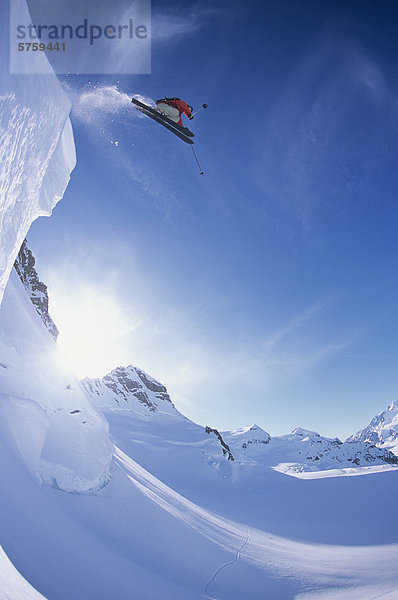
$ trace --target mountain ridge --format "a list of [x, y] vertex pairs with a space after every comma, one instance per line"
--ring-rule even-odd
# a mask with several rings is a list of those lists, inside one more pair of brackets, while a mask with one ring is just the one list
[[[205, 434], [213, 434], [218, 441], [224, 458], [229, 461], [237, 461], [244, 463], [251, 461], [292, 474], [308, 471], [325, 470], [336, 468], [353, 468], [374, 465], [398, 465], [398, 457], [388, 449], [378, 447], [371, 442], [360, 440], [342, 441], [338, 438], [328, 438], [315, 432], [297, 426], [290, 434], [273, 437], [257, 424], [232, 431], [221, 431], [207, 425], [202, 429]], [[94, 406], [102, 411], [127, 411], [131, 417], [148, 421], [155, 418], [155, 416], [189, 421], [174, 405], [165, 386], [138, 367], [130, 365], [126, 367], [118, 367], [100, 379], [85, 378], [81, 381]], [[203, 426], [192, 424], [199, 428]]]

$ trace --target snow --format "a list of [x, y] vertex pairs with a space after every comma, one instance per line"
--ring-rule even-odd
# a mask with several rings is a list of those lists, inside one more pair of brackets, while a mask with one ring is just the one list
[[108, 427], [106, 421], [93, 411], [81, 386], [74, 376], [63, 372], [57, 360], [57, 349], [29, 298], [24, 287], [17, 274], [13, 270], [8, 284], [0, 312], [0, 325], [1, 337], [0, 348], [1, 430], [16, 450], [35, 479], [66, 491], [88, 493], [105, 485], [109, 478], [109, 467], [112, 450], [108, 435]]
[[[80, 381], [59, 366], [56, 347], [16, 273], [9, 271], [31, 221], [40, 214], [49, 214], [64, 190], [74, 163], [74, 145], [68, 117], [69, 106], [55, 78], [11, 78], [2, 72], [0, 173], [2, 200], [0, 216], [0, 291], [5, 290], [0, 312], [0, 578], [0, 600], [126, 600], [130, 598], [172, 600], [265, 600], [369, 600], [398, 597], [398, 524], [396, 518], [398, 469], [386, 466], [384, 451], [359, 440], [343, 443], [300, 428], [287, 435], [274, 438], [256, 425], [221, 434], [236, 456], [228, 462], [217, 435], [207, 435], [205, 428], [184, 417], [174, 406], [164, 386], [137, 366], [118, 367], [102, 379]], [[24, 1], [14, 0], [22, 19], [27, 19]], [[389, 421], [386, 414], [371, 426]], [[366, 466], [351, 466], [356, 458]]]
[[0, 545], [0, 596], [2, 600], [45, 600], [43, 596], [34, 589], [20, 574], [15, 568]]
[[82, 380], [82, 384], [91, 398], [93, 404], [102, 411], [119, 409], [123, 411], [127, 410], [146, 419], [153, 412], [171, 415], [177, 418], [184, 418], [176, 409], [169, 396], [165, 387], [139, 368], [131, 365], [127, 367], [118, 367], [100, 379], [94, 379], [86, 378]]
[[388, 449], [398, 455], [398, 401], [394, 400], [388, 407], [373, 418], [367, 427], [359, 431], [354, 435], [350, 437], [347, 441], [366, 441], [377, 445], [378, 447]]
[[233, 431], [222, 432], [223, 438], [230, 446], [234, 455], [242, 461], [255, 460], [261, 464], [278, 470], [284, 473], [294, 475], [298, 473], [308, 472], [323, 471], [337, 468], [341, 470], [348, 469], [355, 466], [380, 465], [384, 466], [389, 462], [398, 462], [394, 456], [384, 449], [377, 448], [368, 442], [360, 441], [348, 441], [344, 443], [337, 438], [327, 438], [315, 432], [300, 427], [293, 430], [291, 434], [273, 437], [256, 425], [249, 428], [243, 428]]
[[272, 437], [265, 431], [255, 424], [254, 426], [241, 428], [234, 431], [222, 432], [222, 436], [231, 449], [233, 454], [241, 458], [254, 457], [263, 452], [263, 446], [268, 444]]
[[[49, 216], [53, 208], [62, 197], [76, 162], [72, 128], [69, 118], [70, 104], [59, 83], [52, 71], [43, 52], [30, 53], [18, 52], [18, 61], [37, 61], [45, 64], [49, 75], [35, 76], [33, 81], [27, 76], [17, 76], [8, 74], [9, 33], [7, 8], [1, 13], [1, 38], [2, 60], [0, 66], [0, 265], [0, 303], [11, 270], [22, 243], [32, 222], [40, 216]], [[13, 12], [20, 22], [29, 22], [30, 18], [25, 2], [21, 0], [13, 0]]]
[[[33, 220], [42, 215], [50, 215], [53, 208], [63, 194], [75, 164], [75, 148], [69, 114], [71, 107], [43, 52], [29, 53], [18, 53], [18, 61], [32, 61], [45, 67], [48, 74], [40, 76], [18, 76], [8, 74], [8, 8], [1, 13], [1, 46], [3, 58], [0, 69], [0, 359], [0, 428], [2, 438], [19, 458], [29, 476], [40, 485], [45, 483], [58, 489], [75, 493], [91, 493], [108, 483], [112, 450], [106, 421], [93, 410], [79, 382], [72, 376], [64, 372], [58, 363], [55, 343], [51, 339], [15, 271], [11, 271], [20, 247]], [[21, 22], [30, 22], [27, 5], [23, 0], [14, 0], [12, 18]]]
[[[0, 541], [5, 554], [0, 556], [0, 576], [8, 580], [2, 598], [45, 598], [49, 600], [130, 598], [132, 589], [140, 599], [197, 600], [206, 598], [263, 600], [265, 589], [271, 599], [368, 599], [398, 590], [398, 529], [394, 516], [398, 482], [397, 469], [365, 468], [366, 474], [359, 478], [342, 469], [322, 478], [321, 471], [288, 477], [252, 458], [232, 462], [225, 460], [218, 440], [179, 413], [160, 383], [136, 367], [116, 368], [107, 379], [110, 388], [98, 380], [91, 397], [101, 405], [114, 443], [111, 477], [106, 486], [92, 489], [93, 470], [107, 445], [108, 435], [105, 421], [93, 412], [78, 382], [60, 371], [52, 357], [56, 348], [17, 275], [13, 273], [5, 294], [0, 323], [1, 339], [0, 469], [4, 480], [0, 490]], [[296, 446], [320, 438], [319, 434], [298, 429], [288, 437]], [[265, 436], [259, 427], [241, 429], [239, 435], [255, 434], [257, 440]], [[146, 392], [151, 404], [141, 402], [136, 392]], [[61, 493], [59, 482], [73, 494]], [[274, 438], [260, 448], [271, 449]], [[128, 380], [136, 382], [137, 387], [132, 390]]]
[[[157, 462], [159, 451], [164, 457], [164, 482], [129, 456], [138, 445], [132, 435], [136, 417], [118, 412], [111, 428], [112, 437], [122, 442], [124, 450], [116, 446], [111, 482], [94, 496], [63, 494], [26, 477], [21, 464], [0, 439], [0, 460], [2, 471], [9, 473], [7, 486], [2, 486], [0, 499], [8, 518], [1, 518], [2, 542], [7, 554], [22, 575], [48, 599], [129, 598], [132, 590], [141, 599], [157, 598], [184, 600], [203, 598], [264, 600], [264, 589], [274, 599], [358, 598], [369, 600], [379, 594], [398, 589], [398, 576], [395, 567], [398, 556], [397, 532], [392, 520], [397, 482], [396, 473], [391, 472], [362, 477], [339, 477], [328, 480], [301, 481], [264, 468], [262, 473], [244, 473], [238, 464], [234, 477], [220, 478], [209, 465], [205, 466], [199, 453], [185, 452], [189, 445], [182, 435], [183, 453], [168, 441], [173, 431], [170, 423], [160, 451], [155, 439], [148, 440], [142, 454], [151, 449], [147, 464]], [[183, 472], [182, 466], [173, 464], [174, 457], [190, 466], [191, 480]], [[384, 498], [383, 509], [374, 514], [374, 506], [380, 496]], [[180, 422], [174, 422], [174, 436], [178, 436]], [[174, 479], [174, 489], [166, 482]], [[358, 504], [358, 497], [368, 499]]]

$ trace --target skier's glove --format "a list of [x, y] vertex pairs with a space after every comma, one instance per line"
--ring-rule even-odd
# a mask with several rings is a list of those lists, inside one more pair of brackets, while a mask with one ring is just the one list
[[190, 120], [194, 119], [194, 116], [189, 116], [188, 119]]

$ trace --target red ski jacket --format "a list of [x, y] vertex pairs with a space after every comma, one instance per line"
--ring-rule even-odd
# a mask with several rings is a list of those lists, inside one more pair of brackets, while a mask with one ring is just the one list
[[189, 117], [191, 116], [191, 107], [184, 101], [179, 98], [165, 98], [156, 102], [163, 102], [167, 104], [175, 107], [182, 113]]

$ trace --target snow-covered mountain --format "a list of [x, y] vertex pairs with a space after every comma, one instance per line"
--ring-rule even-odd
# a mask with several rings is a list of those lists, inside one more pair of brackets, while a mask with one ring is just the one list
[[371, 421], [368, 426], [348, 438], [346, 442], [355, 442], [359, 441], [364, 442], [368, 442], [376, 445], [381, 448], [389, 449], [397, 454], [398, 454], [398, 401], [394, 400], [386, 409], [375, 416]]
[[364, 441], [341, 442], [337, 437], [333, 439], [322, 436], [315, 432], [296, 427], [291, 434], [272, 437], [255, 425], [255, 429], [239, 430], [232, 432], [224, 432], [223, 436], [239, 457], [254, 459], [264, 465], [276, 468], [285, 472], [291, 472], [320, 471], [330, 469], [387, 464], [398, 464], [398, 457], [386, 449], [382, 449]]
[[[234, 459], [218, 431], [209, 427], [205, 428], [189, 420], [176, 409], [165, 386], [136, 366], [131, 365], [127, 367], [118, 367], [100, 379], [85, 378], [82, 383], [94, 407], [105, 415], [111, 427], [111, 432], [118, 446], [131, 452], [131, 443], [134, 447], [133, 454], [142, 464], [160, 477], [167, 477], [168, 463], [175, 463], [175, 472], [184, 471], [196, 464], [196, 476], [200, 473], [203, 478], [212, 478], [214, 472], [224, 475], [230, 472], [227, 462]], [[162, 471], [163, 462], [159, 461], [159, 448], [162, 448], [162, 457], [166, 462], [166, 470]], [[126, 439], [130, 440], [129, 447], [125, 448]], [[154, 447], [146, 442], [151, 439], [154, 443]]]
[[[295, 429], [291, 434], [272, 437], [257, 425], [232, 431], [220, 432], [216, 429], [208, 426], [203, 431], [218, 440], [224, 456], [231, 461], [237, 459], [243, 461], [249, 460], [290, 473], [375, 465], [398, 464], [398, 457], [386, 449], [377, 448], [374, 444], [364, 441], [341, 442], [338, 438], [331, 439], [324, 437], [317, 433], [300, 428]], [[82, 383], [91, 398], [93, 405], [102, 411], [124, 411], [131, 419], [135, 418], [151, 420], [155, 413], [159, 422], [160, 417], [171, 417], [180, 421], [180, 428], [185, 418], [174, 406], [167, 391], [166, 387], [137, 367], [131, 365], [127, 367], [119, 367], [101, 379], [84, 379]], [[195, 427], [201, 432], [203, 428], [190, 422]], [[178, 427], [173, 435], [178, 439]]]
[[146, 415], [150, 412], [157, 412], [169, 414], [179, 414], [169, 396], [166, 387], [161, 384], [142, 370], [131, 365], [127, 367], [118, 367], [100, 379], [94, 379], [86, 378], [81, 381], [83, 385], [92, 398], [95, 405], [102, 409], [128, 409], [137, 414]]
[[241, 428], [233, 431], [228, 431], [222, 432], [222, 435], [236, 456], [249, 457], [255, 457], [262, 454], [264, 450], [264, 445], [268, 445], [271, 439], [271, 435], [257, 425], [255, 423], [253, 426]]

